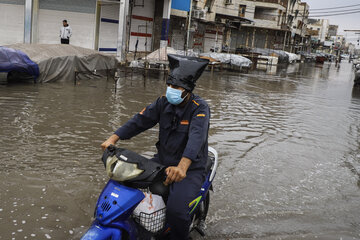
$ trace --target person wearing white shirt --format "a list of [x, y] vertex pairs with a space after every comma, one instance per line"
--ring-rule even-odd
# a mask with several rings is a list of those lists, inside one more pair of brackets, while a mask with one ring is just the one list
[[71, 35], [72, 35], [72, 30], [70, 26], [68, 25], [67, 20], [63, 20], [63, 25], [60, 30], [61, 45], [62, 44], [69, 44]]

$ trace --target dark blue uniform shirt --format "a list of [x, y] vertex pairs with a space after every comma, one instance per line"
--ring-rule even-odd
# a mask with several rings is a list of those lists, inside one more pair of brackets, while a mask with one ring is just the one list
[[164, 96], [159, 98], [118, 129], [115, 133], [121, 140], [129, 139], [159, 123], [159, 139], [156, 145], [158, 152], [155, 156], [155, 160], [166, 166], [177, 166], [182, 157], [188, 157], [192, 162], [188, 170], [200, 169], [199, 170], [205, 169], [208, 153], [208, 136], [210, 113], [209, 107], [206, 102], [196, 95], [192, 94], [189, 101], [185, 106], [181, 107], [170, 104]]

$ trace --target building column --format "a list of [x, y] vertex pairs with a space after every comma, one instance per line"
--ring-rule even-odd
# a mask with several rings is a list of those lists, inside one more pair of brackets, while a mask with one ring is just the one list
[[268, 44], [268, 40], [269, 30], [266, 30], [266, 33], [265, 44], [264, 48], [267, 48]]
[[31, 0], [25, 0], [25, 4], [24, 9], [25, 10], [24, 15], [24, 43], [31, 43], [32, 35], [32, 27], [33, 5], [33, 1]]
[[251, 48], [254, 48], [255, 40], [255, 36], [256, 28], [253, 28], [253, 32], [252, 41]]
[[124, 62], [126, 59], [126, 33], [127, 19], [129, 4], [129, 0], [120, 0], [119, 13], [119, 21], [118, 30], [117, 49], [117, 57], [120, 62]]
[[248, 27], [246, 33], [246, 38], [245, 47], [248, 47], [249, 45], [249, 38], [250, 32]]
[[38, 43], [38, 20], [39, 4], [39, 0], [33, 0], [32, 13], [32, 24], [31, 43]]
[[98, 0], [96, 4], [95, 17], [95, 22], [94, 39], [94, 50], [98, 50], [99, 48], [99, 38], [100, 26], [101, 8], [101, 4]]
[[284, 35], [283, 48], [282, 50], [285, 51], [286, 43], [287, 35], [287, 31], [285, 31]]
[[161, 31], [161, 35], [160, 48], [165, 47], [167, 47], [168, 44], [170, 19], [171, 9], [171, 0], [164, 0], [163, 13], [162, 26]]
[[27, 44], [33, 43], [37, 43], [38, 39], [38, 16], [39, 4], [39, 0], [25, 0], [24, 13], [24, 43], [29, 43]]

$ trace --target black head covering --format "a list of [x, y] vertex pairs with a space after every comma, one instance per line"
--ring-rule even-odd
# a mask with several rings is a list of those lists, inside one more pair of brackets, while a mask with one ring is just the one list
[[182, 87], [187, 90], [191, 92], [196, 85], [195, 83], [205, 69], [209, 62], [208, 60], [195, 57], [191, 57], [179, 55], [168, 54], [169, 65], [170, 69], [170, 73], [166, 83]]

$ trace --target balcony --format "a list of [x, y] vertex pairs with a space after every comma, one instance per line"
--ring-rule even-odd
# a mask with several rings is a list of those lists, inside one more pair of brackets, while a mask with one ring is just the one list
[[260, 2], [269, 3], [278, 4], [286, 8], [287, 8], [288, 2], [288, 0], [252, 0], [255, 2]]
[[280, 29], [283, 30], [290, 30], [290, 29], [289, 25], [282, 23]]
[[255, 7], [254, 19], [264, 20], [273, 21], [277, 21], [278, 17], [278, 13], [277, 9], [273, 8], [257, 7]]

